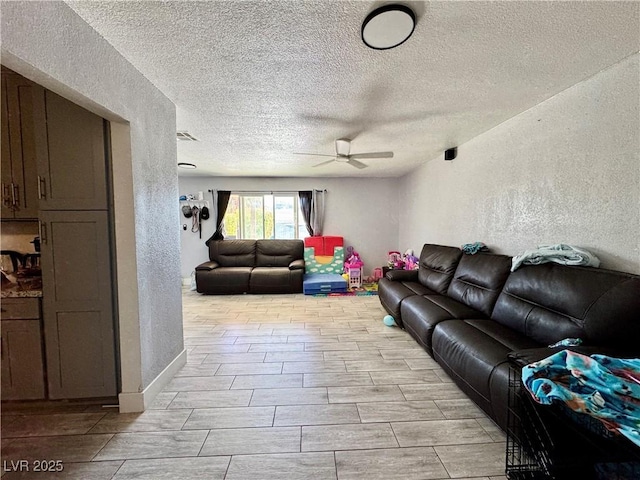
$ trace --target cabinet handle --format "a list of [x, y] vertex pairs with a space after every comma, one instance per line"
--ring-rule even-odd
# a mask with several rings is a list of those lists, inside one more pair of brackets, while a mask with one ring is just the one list
[[41, 199], [46, 199], [46, 182], [44, 178], [42, 176], [38, 175], [38, 198]]
[[15, 190], [15, 184], [13, 183], [12, 182], [9, 186], [10, 201], [10, 205], [13, 207], [15, 207], [16, 203]]
[[12, 198], [14, 207], [15, 207], [19, 208], [20, 204], [19, 185], [17, 184], [13, 184], [12, 182]]
[[47, 232], [47, 226], [45, 222], [39, 221], [39, 231], [40, 241], [43, 245], [48, 243]]

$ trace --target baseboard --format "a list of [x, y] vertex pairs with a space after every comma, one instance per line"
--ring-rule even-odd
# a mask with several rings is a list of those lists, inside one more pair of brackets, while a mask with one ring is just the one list
[[142, 392], [130, 393], [123, 393], [119, 394], [119, 409], [120, 413], [129, 413], [145, 411], [151, 405], [158, 394], [172, 379], [179, 369], [186, 364], [187, 356], [186, 350], [183, 350]]

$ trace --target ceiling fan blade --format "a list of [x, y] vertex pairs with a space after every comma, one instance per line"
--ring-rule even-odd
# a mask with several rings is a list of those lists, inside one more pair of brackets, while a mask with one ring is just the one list
[[315, 156], [334, 157], [335, 157], [335, 154], [331, 155], [327, 154], [320, 154], [308, 153], [296, 152], [291, 153], [294, 155], [300, 155]]
[[369, 166], [352, 158], [351, 158], [345, 163], [347, 163], [359, 169], [363, 169], [368, 167]]
[[368, 153], [364, 153], [354, 154], [350, 155], [350, 158], [360, 159], [373, 158], [393, 158], [394, 155], [393, 152], [372, 152]]
[[313, 165], [313, 167], [317, 167], [325, 165], [331, 163], [335, 161], [335, 158], [324, 162], [318, 163], [320, 164]]

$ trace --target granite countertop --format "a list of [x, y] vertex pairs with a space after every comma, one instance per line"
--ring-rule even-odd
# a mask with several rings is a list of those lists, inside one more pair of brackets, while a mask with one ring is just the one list
[[22, 272], [15, 275], [6, 275], [3, 271], [0, 294], [0, 298], [19, 298], [42, 297], [42, 277], [39, 275], [27, 276]]
[[3, 287], [0, 293], [0, 298], [33, 298], [42, 297], [42, 291], [43, 290], [39, 289], [24, 290], [17, 285], [12, 287], [8, 288]]

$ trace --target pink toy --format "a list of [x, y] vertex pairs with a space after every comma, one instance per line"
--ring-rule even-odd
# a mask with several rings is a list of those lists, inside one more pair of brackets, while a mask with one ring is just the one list
[[397, 251], [392, 251], [388, 252], [388, 267], [392, 269], [402, 269], [404, 266], [404, 262], [403, 262], [401, 253]]
[[353, 247], [347, 247], [348, 257], [344, 264], [344, 268], [345, 272], [349, 275], [349, 288], [357, 288], [361, 287], [362, 281], [362, 277], [363, 263], [357, 251], [354, 250]]
[[383, 272], [382, 268], [378, 268], [380, 267], [373, 269], [373, 273], [374, 281], [377, 281], [383, 277]]
[[359, 254], [355, 251], [352, 251], [351, 255], [349, 256], [345, 262], [345, 269], [354, 268], [362, 268], [364, 264], [360, 258]]
[[407, 270], [415, 270], [419, 268], [419, 258], [414, 255], [413, 254], [413, 250], [409, 249], [410, 250], [407, 250], [403, 256], [404, 265], [404, 269]]

